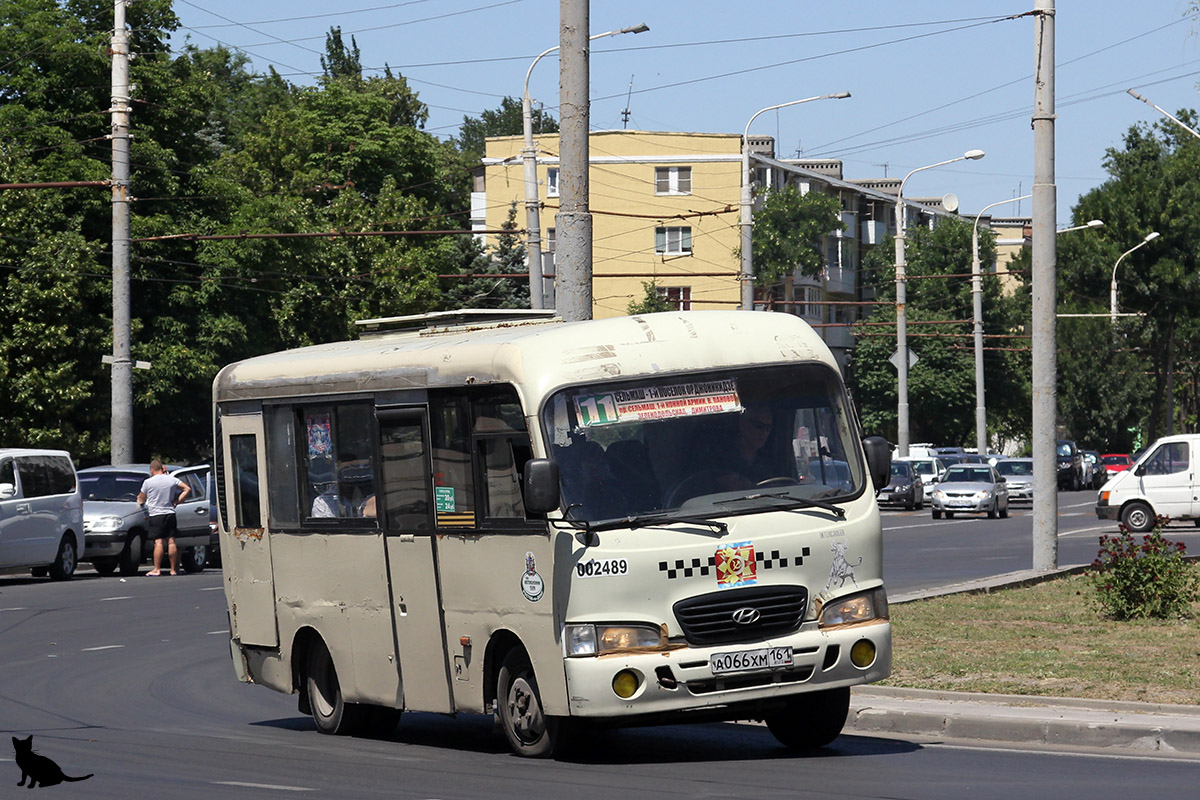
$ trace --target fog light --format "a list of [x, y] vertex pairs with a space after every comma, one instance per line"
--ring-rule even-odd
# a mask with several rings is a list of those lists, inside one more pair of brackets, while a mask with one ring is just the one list
[[863, 668], [869, 667], [874, 661], [876, 657], [876, 649], [874, 644], [870, 641], [865, 639], [861, 639], [854, 644], [851, 649], [850, 654], [851, 661], [856, 667]]
[[628, 699], [634, 695], [638, 689], [641, 683], [639, 675], [635, 672], [631, 670], [622, 670], [615, 675], [612, 684], [613, 690], [616, 695], [623, 699]]

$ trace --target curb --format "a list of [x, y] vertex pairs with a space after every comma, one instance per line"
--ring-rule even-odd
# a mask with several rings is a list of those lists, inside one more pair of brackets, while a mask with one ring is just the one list
[[852, 690], [850, 710], [844, 732], [861, 734], [878, 733], [917, 735], [959, 740], [998, 741], [1020, 744], [1105, 748], [1169, 754], [1200, 754], [1200, 707], [1124, 702], [1099, 702], [1079, 699], [947, 692], [860, 685]]

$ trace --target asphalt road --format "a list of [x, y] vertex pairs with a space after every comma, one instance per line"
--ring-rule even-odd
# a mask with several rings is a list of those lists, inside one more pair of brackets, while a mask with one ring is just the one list
[[[883, 510], [885, 580], [889, 594], [894, 596], [996, 575], [1032, 569], [1032, 511], [1029, 503], [1011, 505], [1008, 519], [988, 519], [986, 514], [957, 515], [952, 519], [933, 520], [928, 504], [923, 511]], [[1099, 520], [1094, 513], [1096, 491], [1062, 492], [1058, 496], [1058, 566], [1088, 565], [1097, 557], [1100, 536], [1119, 534], [1116, 521]], [[1200, 553], [1200, 529], [1191, 522], [1170, 525], [1164, 532], [1165, 538], [1186, 543], [1189, 553]]]
[[[51, 787], [58, 797], [119, 798], [138, 797], [195, 798], [311, 795], [342, 798], [584, 798], [737, 797], [974, 798], [1188, 796], [1200, 780], [1200, 762], [1148, 757], [1010, 749], [887, 736], [845, 735], [817, 755], [797, 756], [781, 748], [762, 726], [720, 724], [627, 730], [598, 736], [578, 756], [556, 763], [512, 757], [488, 718], [407, 714], [394, 734], [383, 740], [324, 737], [296, 709], [296, 698], [235, 681], [228, 652], [225, 604], [219, 571], [174, 578], [100, 578], [86, 569], [68, 583], [0, 575], [0, 729], [18, 738], [33, 734], [35, 748], [70, 775], [95, 774], [90, 780]], [[944, 521], [887, 513], [888, 558], [907, 548], [922, 551], [912, 563], [952, 565], [985, 545], [1011, 538], [1001, 530], [1029, 519]], [[0, 798], [17, 796], [20, 771], [5, 740], [0, 747]], [[1013, 533], [1011, 548], [1019, 549], [1020, 533]]]

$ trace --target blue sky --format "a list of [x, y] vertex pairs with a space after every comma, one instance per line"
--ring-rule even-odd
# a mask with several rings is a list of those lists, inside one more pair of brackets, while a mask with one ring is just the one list
[[[1033, 176], [1034, 19], [1005, 19], [1032, 10], [1034, 0], [952, 0], [827, 2], [764, 0], [751, 4], [694, 0], [594, 0], [589, 18], [593, 34], [645, 22], [651, 31], [593, 41], [591, 77], [592, 129], [620, 129], [628, 102], [630, 129], [741, 133], [752, 115], [764, 106], [846, 90], [853, 97], [805, 104], [758, 116], [750, 132], [775, 136], [780, 157], [842, 158], [845, 178], [902, 177], [910, 170], [982, 148], [986, 158], [919, 173], [906, 184], [905, 196], [959, 195], [963, 215], [1031, 191]], [[463, 118], [498, 106], [503, 95], [519, 97], [527, 70], [537, 54], [559, 42], [559, 3], [552, 0], [241, 0], [174, 0], [183, 27], [175, 39], [206, 47], [220, 42], [246, 52], [259, 72], [271, 65], [291, 81], [308, 84], [319, 73], [325, 33], [334, 25], [356, 40], [365, 69], [381, 69], [386, 64], [407, 78], [431, 111], [427, 129], [443, 138], [454, 135]], [[1069, 225], [1077, 197], [1104, 181], [1104, 149], [1119, 146], [1130, 125], [1165, 118], [1124, 92], [1131, 87], [1169, 112], [1200, 106], [1200, 23], [1186, 17], [1189, 0], [1059, 0], [1056, 4], [1056, 174], [1059, 226]], [[531, 75], [531, 95], [558, 117], [558, 60], [546, 56]], [[1027, 201], [993, 208], [996, 216], [1032, 213]]]

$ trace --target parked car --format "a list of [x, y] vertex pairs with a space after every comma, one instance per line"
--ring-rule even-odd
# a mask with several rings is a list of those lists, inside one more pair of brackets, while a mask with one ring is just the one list
[[890, 469], [890, 482], [876, 493], [877, 501], [880, 505], [893, 504], [902, 504], [908, 510], [924, 508], [924, 493], [923, 484], [920, 476], [916, 471], [913, 464], [907, 461], [892, 461]]
[[[148, 539], [148, 518], [145, 508], [136, 502], [143, 482], [150, 476], [148, 463], [86, 468], [78, 472], [83, 504], [84, 527], [86, 543], [82, 560], [91, 562], [98, 573], [108, 575], [119, 569], [121, 575], [134, 575], [153, 551]], [[190, 495], [176, 509], [176, 543], [180, 553], [180, 564], [186, 572], [197, 572], [206, 568], [212, 535], [210, 524], [210, 468], [206, 465], [186, 468], [168, 467], [169, 473], [189, 485]]]
[[933, 519], [940, 519], [943, 515], [951, 519], [955, 513], [987, 513], [990, 518], [1008, 517], [1008, 495], [1006, 481], [994, 468], [986, 464], [961, 464], [950, 467], [931, 496], [930, 502]]
[[49, 576], [56, 581], [72, 578], [84, 545], [83, 511], [74, 466], [69, 453], [59, 450], [0, 448], [0, 569], [30, 568], [35, 577]]
[[1101, 459], [1104, 465], [1106, 472], [1106, 479], [1111, 479], [1121, 472], [1125, 471], [1133, 465], [1134, 461], [1130, 454], [1110, 454], [1101, 454]]
[[1098, 489], [1107, 481], [1106, 472], [1099, 453], [1093, 450], [1082, 450], [1085, 468], [1086, 486], [1091, 489]]
[[1078, 491], [1086, 484], [1083, 458], [1082, 453], [1074, 441], [1068, 440], [1056, 440], [1057, 482], [1059, 490], [1069, 490]]
[[1159, 515], [1175, 521], [1200, 519], [1200, 504], [1196, 500], [1195, 476], [1197, 464], [1200, 460], [1200, 434], [1183, 434], [1160, 438], [1131, 468], [1121, 472], [1102, 488], [1097, 497], [1096, 513], [1099, 519], [1119, 520], [1131, 531], [1142, 533], [1152, 530]]
[[1005, 458], [997, 461], [994, 465], [996, 472], [1004, 477], [1007, 486], [1009, 502], [1026, 501], [1032, 501], [1033, 495], [1033, 458]]
[[911, 463], [921, 480], [925, 497], [931, 492], [933, 485], [937, 483], [947, 466], [940, 457], [917, 457], [911, 456], [907, 458], [893, 458], [893, 464], [898, 461]]

